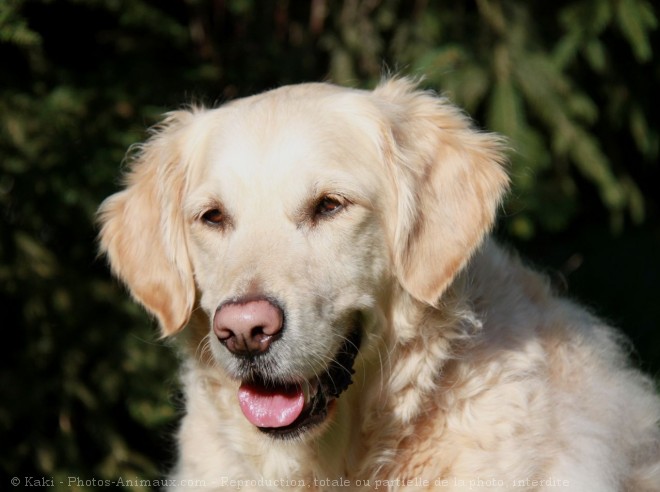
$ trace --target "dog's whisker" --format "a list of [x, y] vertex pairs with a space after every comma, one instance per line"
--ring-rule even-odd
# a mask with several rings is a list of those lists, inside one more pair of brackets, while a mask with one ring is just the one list
[[217, 361], [213, 355], [211, 346], [210, 341], [210, 333], [201, 338], [196, 348], [195, 353], [196, 358], [206, 365], [208, 365], [214, 368], [217, 368]]

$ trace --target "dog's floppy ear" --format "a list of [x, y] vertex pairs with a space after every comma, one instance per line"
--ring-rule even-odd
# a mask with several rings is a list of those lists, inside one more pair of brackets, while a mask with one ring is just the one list
[[193, 115], [187, 111], [178, 111], [169, 114], [161, 124], [155, 128], [153, 136], [138, 148], [137, 154], [132, 162], [125, 189], [107, 198], [100, 207], [98, 217], [102, 228], [99, 236], [101, 251], [107, 255], [113, 271], [128, 287], [133, 296], [158, 318], [164, 336], [176, 333], [187, 323], [193, 306], [195, 293], [193, 275], [188, 256], [181, 209], [185, 180], [186, 157], [184, 153], [183, 137]]
[[373, 92], [389, 119], [385, 129], [384, 147], [397, 197], [395, 219], [391, 225], [392, 250], [396, 273], [400, 283], [414, 298], [433, 305], [482, 241], [494, 222], [495, 212], [508, 185], [508, 178], [504, 168], [505, 157], [502, 139], [494, 135], [480, 132], [473, 128], [469, 119], [445, 99], [416, 88], [416, 84], [406, 79], [393, 79], [383, 83]]

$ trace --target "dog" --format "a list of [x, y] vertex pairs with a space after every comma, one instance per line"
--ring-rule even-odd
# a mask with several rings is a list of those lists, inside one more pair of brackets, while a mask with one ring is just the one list
[[169, 113], [133, 155], [124, 188], [104, 201], [99, 210], [101, 252], [138, 302], [157, 318], [164, 337], [174, 337], [185, 356], [181, 376], [187, 410], [178, 431], [178, 458], [169, 482], [172, 488], [264, 490], [492, 490], [660, 491], [660, 402], [651, 381], [627, 363], [626, 340], [584, 308], [556, 294], [547, 280], [489, 236], [508, 183], [505, 142], [499, 136], [475, 129], [469, 118], [443, 97], [421, 89], [409, 78], [388, 78], [372, 91], [315, 83], [286, 86], [209, 109], [195, 107]]

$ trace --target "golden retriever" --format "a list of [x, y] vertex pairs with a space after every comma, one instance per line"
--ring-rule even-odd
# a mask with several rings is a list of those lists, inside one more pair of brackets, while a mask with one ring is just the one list
[[545, 279], [487, 237], [508, 182], [502, 138], [475, 129], [465, 115], [443, 98], [417, 88], [413, 81], [394, 77], [369, 92], [320, 83], [287, 86], [212, 109], [197, 108], [170, 113], [133, 158], [125, 189], [108, 198], [100, 208], [100, 241], [115, 274], [126, 283], [132, 295], [158, 319], [164, 337], [178, 337], [186, 359], [182, 373], [187, 408], [178, 434], [179, 458], [169, 482], [171, 488], [266, 490], [503, 490], [660, 491], [660, 404], [650, 380], [629, 366], [618, 334], [577, 304], [555, 295]]

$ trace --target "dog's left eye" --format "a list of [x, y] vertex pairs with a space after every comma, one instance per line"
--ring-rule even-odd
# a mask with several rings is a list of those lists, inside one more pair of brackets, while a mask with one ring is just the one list
[[344, 208], [344, 204], [340, 198], [332, 196], [323, 196], [317, 203], [315, 207], [314, 214], [317, 217], [328, 217], [333, 215], [339, 211]]

